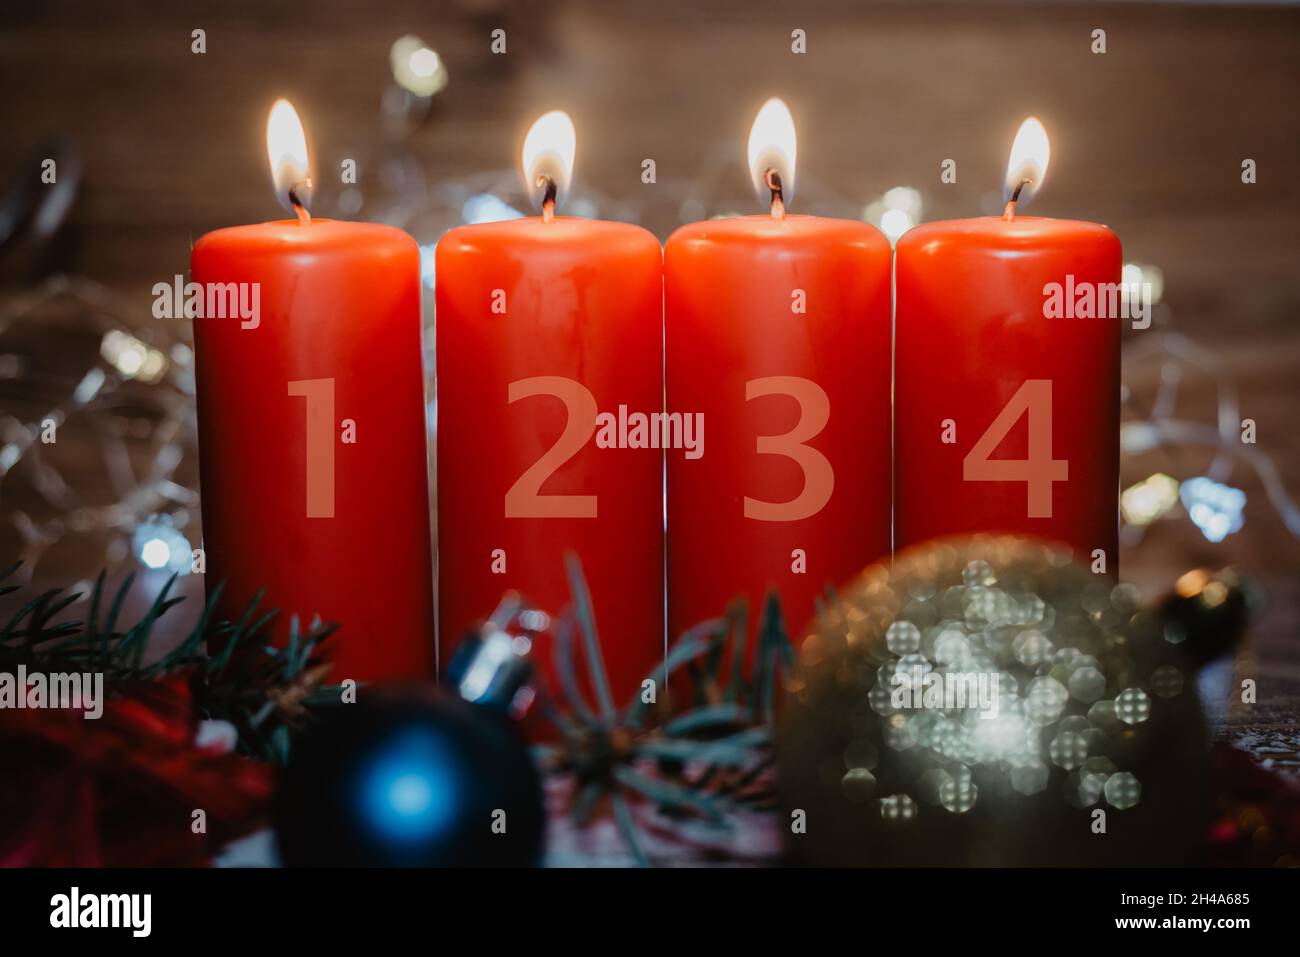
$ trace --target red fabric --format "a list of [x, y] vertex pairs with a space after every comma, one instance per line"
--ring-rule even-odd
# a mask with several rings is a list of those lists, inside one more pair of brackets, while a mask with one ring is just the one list
[[[272, 787], [270, 769], [245, 757], [194, 746], [198, 723], [186, 675], [135, 684], [106, 701], [101, 719], [87, 721], [79, 710], [0, 710], [0, 866], [194, 866], [207, 864], [221, 846], [262, 826]], [[207, 834], [192, 833], [192, 811], [205, 810]]]

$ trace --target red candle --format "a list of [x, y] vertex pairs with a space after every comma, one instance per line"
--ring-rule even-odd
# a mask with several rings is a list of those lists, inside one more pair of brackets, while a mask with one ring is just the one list
[[425, 677], [432, 673], [433, 590], [420, 323], [418, 246], [406, 233], [382, 225], [310, 219], [301, 203], [309, 185], [305, 139], [291, 105], [279, 100], [268, 122], [268, 146], [280, 195], [290, 197], [298, 219], [217, 230], [201, 238], [192, 251], [191, 277], [212, 304], [232, 290], [259, 306], [256, 316], [194, 318], [204, 540], [209, 594], [224, 580], [219, 614], [236, 620], [259, 588], [267, 589], [263, 609], [282, 609], [274, 631], [287, 635], [291, 614], [306, 628], [315, 616], [342, 627], [325, 645], [333, 665], [329, 681]]
[[668, 608], [670, 635], [723, 612], [732, 598], [747, 597], [753, 624], [769, 587], [779, 594], [789, 629], [795, 634], [814, 615], [814, 599], [828, 587], [843, 583], [890, 549], [890, 245], [881, 233], [865, 223], [784, 214], [793, 181], [795, 148], [793, 123], [783, 103], [771, 100], [761, 109], [750, 136], [750, 164], [756, 185], [773, 206], [769, 215], [707, 221], [682, 227], [667, 242], [665, 254], [666, 392], [668, 411], [703, 412], [708, 437], [705, 455], [692, 459], [670, 449], [667, 460]]
[[1120, 369], [1119, 318], [1049, 318], [1064, 295], [1105, 294], [1121, 278], [1121, 247], [1117, 236], [1100, 224], [1020, 216], [1016, 211], [1041, 181], [1048, 159], [1047, 137], [1037, 120], [1029, 119], [1017, 137], [1007, 178], [1011, 199], [1003, 216], [925, 224], [910, 231], [898, 242], [896, 264], [895, 461], [895, 544], [898, 549], [941, 535], [993, 531], [1036, 535], [1072, 547], [1075, 558], [1113, 576], [1117, 560]]
[[[615, 700], [621, 705], [652, 671], [663, 650], [663, 576], [662, 456], [656, 448], [610, 447], [597, 432], [597, 415], [651, 414], [661, 411], [662, 254], [655, 236], [633, 225], [553, 216], [572, 172], [574, 127], [564, 113], [548, 113], [537, 121], [524, 144], [524, 178], [542, 204], [543, 216], [453, 228], [438, 243], [436, 300], [439, 635], [443, 663], [467, 629], [490, 614], [506, 589], [517, 589], [534, 605], [555, 613], [571, 603], [564, 556], [571, 552], [580, 560], [592, 595], [603, 657]], [[543, 648], [538, 657], [549, 663], [552, 650]]]

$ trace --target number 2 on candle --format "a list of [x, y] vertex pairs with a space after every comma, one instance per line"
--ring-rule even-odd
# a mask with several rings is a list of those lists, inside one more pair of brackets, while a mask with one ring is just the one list
[[[1052, 500], [1052, 483], [1068, 480], [1068, 460], [1052, 459], [1052, 381], [1048, 379], [1025, 380], [963, 460], [963, 477], [964, 481], [1027, 482], [1028, 518], [1051, 518], [1053, 513]], [[1021, 460], [992, 459], [991, 455], [1023, 414], [1028, 418], [1028, 458]]]
[[834, 485], [834, 468], [821, 452], [805, 443], [819, 434], [828, 422], [830, 414], [829, 397], [819, 385], [807, 379], [793, 376], [774, 376], [750, 380], [746, 384], [746, 400], [774, 394], [789, 395], [799, 403], [800, 419], [791, 431], [777, 436], [758, 436], [757, 453], [783, 455], [794, 460], [804, 472], [804, 488], [796, 498], [784, 503], [766, 502], [748, 497], [744, 497], [744, 517], [761, 521], [796, 521], [816, 515], [830, 500]]
[[524, 398], [542, 395], [553, 396], [563, 401], [567, 412], [565, 427], [557, 440], [507, 491], [504, 501], [504, 515], [508, 518], [597, 518], [597, 495], [541, 495], [540, 489], [547, 479], [561, 466], [579, 452], [595, 432], [598, 407], [594, 395], [581, 384], [569, 378], [557, 376], [539, 376], [511, 382], [508, 387], [508, 402], [513, 403]]
[[288, 381], [288, 395], [305, 397], [305, 411], [306, 517], [311, 518], [333, 518], [335, 513], [334, 472], [334, 438], [333, 429], [335, 378]]

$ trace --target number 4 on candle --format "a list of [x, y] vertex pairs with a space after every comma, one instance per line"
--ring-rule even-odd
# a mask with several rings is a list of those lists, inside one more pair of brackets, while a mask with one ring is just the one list
[[335, 378], [289, 381], [287, 395], [304, 397], [306, 401], [305, 417], [306, 467], [306, 517], [311, 518], [333, 518], [335, 513], [334, 474], [334, 400]]
[[[1068, 460], [1052, 459], [1052, 381], [1048, 379], [1025, 380], [963, 460], [963, 477], [964, 481], [1026, 482], [1028, 495], [1028, 518], [1051, 518], [1053, 513], [1052, 502], [1052, 483], [1068, 480]], [[1028, 458], [1023, 460], [992, 459], [991, 455], [1023, 414], [1028, 416]]]

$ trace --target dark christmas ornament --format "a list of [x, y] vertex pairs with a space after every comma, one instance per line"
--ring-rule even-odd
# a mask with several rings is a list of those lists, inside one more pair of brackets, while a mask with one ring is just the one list
[[789, 854], [796, 863], [828, 865], [982, 865], [1069, 866], [1196, 863], [1203, 860], [1210, 818], [1207, 743], [1191, 665], [1165, 636], [1160, 617], [1140, 607], [1136, 589], [1097, 576], [1046, 544], [1007, 536], [945, 540], [906, 551], [890, 565], [872, 566], [829, 602], [802, 644], [798, 669], [788, 683], [785, 713], [778, 739], [778, 774], [783, 803], [790, 818]]
[[540, 863], [543, 845], [544, 819], [540, 781], [525, 744], [513, 722], [499, 709], [473, 704], [444, 689], [384, 691], [361, 688], [358, 703], [333, 706], [295, 742], [276, 802], [275, 817], [281, 855], [288, 866], [531, 866]]
[[1174, 590], [1163, 602], [1160, 609], [1165, 640], [1178, 646], [1187, 659], [1201, 666], [1231, 651], [1244, 632], [1256, 599], [1253, 589], [1232, 568], [1217, 571], [1194, 569], [1179, 577]]

